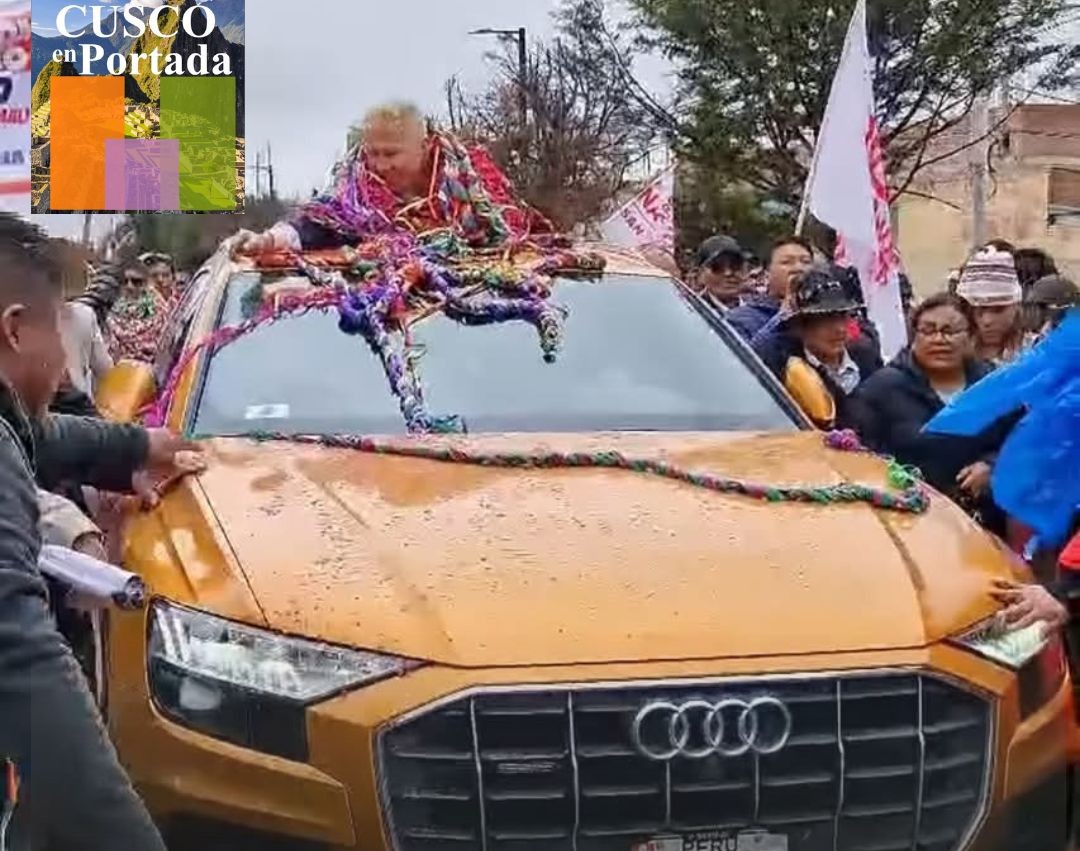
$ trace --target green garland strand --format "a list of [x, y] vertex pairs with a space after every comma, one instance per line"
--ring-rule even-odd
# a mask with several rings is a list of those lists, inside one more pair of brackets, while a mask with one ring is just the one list
[[[921, 514], [929, 508], [929, 498], [917, 472], [890, 460], [887, 475], [889, 483], [896, 490], [886, 490], [865, 485], [848, 483], [817, 486], [771, 486], [687, 470], [660, 460], [628, 457], [617, 451], [578, 453], [543, 451], [528, 453], [485, 453], [421, 442], [381, 441], [369, 437], [345, 435], [290, 435], [272, 432], [254, 432], [242, 436], [261, 442], [275, 441], [353, 450], [365, 453], [409, 457], [441, 462], [510, 469], [590, 468], [619, 469], [678, 481], [716, 492], [740, 495], [772, 503], [787, 502], [815, 503], [820, 505], [866, 503], [876, 508], [904, 513]], [[826, 446], [839, 451], [866, 451], [850, 432], [832, 432], [824, 436]]]

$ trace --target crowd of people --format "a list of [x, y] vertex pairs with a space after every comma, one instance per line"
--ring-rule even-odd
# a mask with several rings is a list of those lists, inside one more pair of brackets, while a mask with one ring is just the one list
[[[34, 752], [34, 770], [25, 777], [24, 813], [16, 846], [101, 847], [100, 836], [115, 836], [124, 847], [163, 850], [161, 839], [117, 762], [76, 659], [54, 623], [67, 615], [50, 606], [48, 587], [35, 567], [43, 541], [105, 557], [101, 533], [89, 518], [94, 491], [131, 493], [153, 503], [155, 479], [198, 468], [197, 449], [163, 430], [107, 424], [98, 417], [94, 402], [101, 382], [114, 364], [125, 359], [153, 363], [184, 290], [171, 257], [151, 253], [124, 267], [90, 269], [84, 292], [60, 292], [49, 242], [35, 226], [16, 217], [0, 215], [0, 446], [0, 752], [25, 765]], [[931, 486], [954, 499], [984, 526], [1021, 547], [1031, 532], [999, 505], [991, 483], [999, 454], [1025, 411], [1011, 409], [970, 435], [929, 431], [928, 425], [960, 395], [999, 374], [1047, 338], [1080, 303], [1080, 293], [1044, 252], [996, 241], [977, 250], [937, 293], [917, 301], [905, 277], [900, 292], [910, 331], [908, 345], [886, 363], [875, 327], [867, 317], [857, 274], [828, 260], [797, 235], [778, 240], [760, 262], [731, 237], [718, 234], [700, 245], [692, 278], [703, 299], [785, 385], [796, 366], [815, 375], [831, 404], [830, 427], [854, 430], [868, 447], [916, 470]], [[511, 235], [551, 233], [550, 222], [514, 198], [505, 178], [485, 155], [431, 129], [413, 108], [394, 106], [376, 110], [359, 126], [334, 188], [264, 234], [241, 233], [230, 247], [238, 253], [339, 247], [401, 225], [415, 232], [455, 222], [466, 244], [486, 249]], [[993, 588], [1010, 623], [1064, 623], [1070, 587], [1000, 583]], [[1056, 546], [1052, 558], [1080, 560], [1075, 552]]]
[[[917, 302], [907, 281], [901, 280], [901, 296], [909, 327], [908, 344], [886, 364], [873, 326], [867, 319], [856, 274], [827, 261], [804, 239], [792, 236], [777, 241], [770, 252], [764, 289], [750, 275], [750, 259], [735, 239], [720, 234], [703, 242], [692, 278], [701, 295], [746, 341], [783, 384], [798, 366], [813, 370], [832, 402], [830, 426], [855, 431], [866, 446], [916, 470], [931, 486], [955, 500], [985, 527], [1022, 549], [1032, 532], [997, 505], [991, 486], [997, 455], [1024, 414], [1023, 408], [1007, 411], [976, 434], [948, 434], [927, 430], [927, 425], [958, 396], [1033, 349], [1080, 304], [1080, 289], [1057, 270], [1052, 258], [1040, 249], [1019, 249], [998, 239], [975, 252], [938, 292]], [[1040, 615], [1053, 622], [1062, 623], [1066, 611], [1037, 587], [1005, 589], [1004, 598], [1027, 616], [1035, 605]], [[1058, 549], [1035, 553], [1045, 564], [1058, 558]], [[1079, 510], [1072, 521], [1074, 535], [1080, 522]]]

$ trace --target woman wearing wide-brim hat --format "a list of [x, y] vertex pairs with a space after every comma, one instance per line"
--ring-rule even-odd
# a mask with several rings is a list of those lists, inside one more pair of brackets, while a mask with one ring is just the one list
[[873, 346], [851, 341], [850, 323], [860, 307], [837, 276], [826, 270], [812, 269], [795, 280], [777, 326], [770, 333], [755, 340], [754, 349], [771, 371], [785, 384], [794, 361], [806, 364], [819, 375], [835, 404], [835, 426], [842, 428], [853, 428], [858, 420], [851, 408], [850, 399], [855, 390], [882, 365]]

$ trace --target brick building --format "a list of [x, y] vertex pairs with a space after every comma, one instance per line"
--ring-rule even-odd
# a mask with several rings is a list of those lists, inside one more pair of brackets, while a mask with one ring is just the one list
[[[991, 137], [990, 170], [987, 180], [987, 238], [1003, 238], [1021, 247], [1038, 247], [1050, 252], [1062, 270], [1080, 282], [1080, 105], [1032, 104], [1019, 107]], [[925, 295], [943, 288], [949, 271], [963, 263], [973, 247], [972, 151], [966, 151], [932, 165], [919, 174], [911, 189], [920, 194], [903, 196], [893, 207], [903, 262], [918, 293]], [[970, 138], [970, 126], [966, 121], [936, 139], [926, 159], [957, 149]], [[1003, 112], [991, 112], [989, 127], [1002, 121]]]

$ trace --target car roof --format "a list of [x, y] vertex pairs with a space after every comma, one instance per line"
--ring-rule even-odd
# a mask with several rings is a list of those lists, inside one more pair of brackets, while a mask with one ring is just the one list
[[[663, 278], [670, 278], [670, 274], [649, 261], [638, 251], [600, 243], [579, 242], [574, 245], [574, 251], [598, 254], [605, 260], [605, 274], [630, 275]], [[249, 271], [284, 271], [296, 267], [289, 262], [290, 254], [276, 253], [260, 258], [229, 260], [231, 274]], [[320, 267], [335, 270], [347, 270], [355, 264], [355, 256], [348, 256], [343, 250], [333, 250], [304, 252], [303, 256], [306, 261]], [[526, 249], [518, 253], [511, 261], [520, 266], [527, 266], [541, 257], [540, 253]], [[221, 255], [221, 251], [207, 264], [209, 265]]]
[[[207, 311], [216, 317], [217, 310], [229, 282], [238, 275], [254, 272], [276, 273], [285, 276], [296, 275], [297, 269], [289, 254], [283, 252], [266, 255], [260, 258], [232, 259], [227, 246], [223, 245], [192, 278], [190, 295], [192, 299], [190, 314]], [[638, 251], [602, 243], [578, 242], [573, 245], [573, 251], [598, 254], [605, 260], [604, 276], [616, 277], [629, 276], [671, 280], [672, 276], [649, 261]], [[355, 266], [355, 256], [350, 257], [340, 249], [304, 252], [303, 259], [315, 266], [335, 271], [345, 271]], [[539, 253], [526, 250], [517, 254], [513, 261], [520, 266], [527, 266], [541, 257]]]
[[[273, 272], [285, 277], [295, 276], [298, 270], [287, 253], [278, 253], [257, 259], [251, 258], [233, 259], [230, 254], [230, 246], [226, 243], [193, 275], [178, 311], [179, 324], [186, 329], [183, 335], [189, 343], [207, 337], [217, 324], [221, 305], [229, 283], [238, 275], [254, 272]], [[604, 277], [644, 277], [664, 281], [672, 281], [672, 275], [650, 262], [640, 251], [602, 243], [581, 241], [574, 244], [573, 249], [578, 252], [589, 252], [600, 255], [605, 260]], [[356, 258], [339, 249], [333, 250], [304, 252], [304, 259], [313, 265], [336, 271], [344, 271], [353, 267]], [[514, 258], [519, 265], [526, 266], [536, 261], [541, 255], [535, 252], [522, 251]]]

